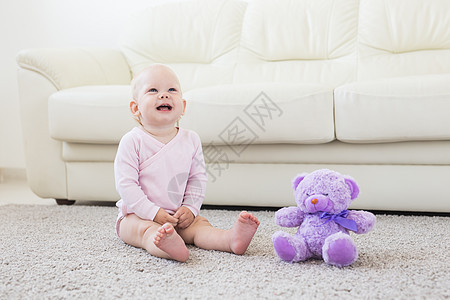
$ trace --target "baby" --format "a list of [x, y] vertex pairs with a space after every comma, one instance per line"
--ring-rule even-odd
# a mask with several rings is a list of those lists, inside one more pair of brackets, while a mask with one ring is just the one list
[[203, 201], [207, 180], [200, 138], [195, 132], [180, 128], [175, 125], [185, 112], [186, 102], [183, 98], [179, 81], [174, 72], [168, 66], [156, 64], [144, 69], [132, 82], [133, 99], [130, 103], [130, 109], [140, 125], [124, 135], [120, 142], [114, 164], [116, 187], [121, 199], [117, 204], [119, 211], [116, 227], [117, 234], [127, 244], [145, 249], [154, 256], [184, 262], [188, 259], [189, 253], [186, 244], [193, 244], [200, 248], [230, 252], [240, 255], [246, 251], [259, 225], [259, 221], [253, 214], [242, 211], [231, 229], [224, 230], [213, 227], [206, 218], [200, 216], [199, 212]]

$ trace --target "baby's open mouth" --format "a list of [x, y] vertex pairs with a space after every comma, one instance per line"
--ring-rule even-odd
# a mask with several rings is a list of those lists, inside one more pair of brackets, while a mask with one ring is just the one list
[[172, 110], [172, 106], [171, 106], [168, 104], [163, 104], [159, 106], [156, 109], [160, 111], [170, 111]]

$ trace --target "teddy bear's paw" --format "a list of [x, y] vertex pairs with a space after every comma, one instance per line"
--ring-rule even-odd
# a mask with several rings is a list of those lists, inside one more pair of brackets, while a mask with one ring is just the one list
[[296, 262], [301, 261], [307, 259], [307, 253], [306, 246], [303, 240], [299, 238], [295, 238], [287, 233], [283, 232], [284, 231], [279, 231], [274, 234], [272, 238], [273, 243], [274, 247], [276, 253], [282, 260], [290, 262]]
[[351, 237], [347, 234], [340, 232], [330, 236], [326, 239], [322, 249], [322, 254], [324, 261], [328, 264], [337, 266], [342, 267], [350, 265], [357, 260], [358, 254], [356, 246], [353, 241]]

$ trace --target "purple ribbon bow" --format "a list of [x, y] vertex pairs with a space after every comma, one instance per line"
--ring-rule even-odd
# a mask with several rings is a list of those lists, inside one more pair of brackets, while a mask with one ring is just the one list
[[320, 219], [327, 219], [327, 221], [320, 225], [323, 225], [331, 221], [333, 221], [345, 228], [351, 230], [355, 232], [357, 231], [357, 225], [355, 221], [354, 220], [346, 219], [349, 213], [348, 209], [343, 211], [337, 214], [332, 214], [327, 212], [323, 212], [320, 216]]

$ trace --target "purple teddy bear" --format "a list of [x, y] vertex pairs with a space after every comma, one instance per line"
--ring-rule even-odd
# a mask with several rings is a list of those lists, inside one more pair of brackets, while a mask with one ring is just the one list
[[350, 230], [358, 234], [368, 233], [375, 226], [376, 218], [371, 212], [347, 210], [348, 206], [359, 195], [359, 187], [353, 178], [328, 169], [320, 169], [309, 174], [305, 173], [297, 175], [293, 182], [294, 196], [298, 207], [286, 207], [276, 211], [275, 220], [279, 226], [288, 227], [299, 227], [295, 236], [282, 231], [276, 232], [273, 236], [273, 245], [278, 256], [285, 261], [294, 262], [302, 261], [312, 258], [323, 258], [327, 264], [341, 267], [350, 265], [357, 260], [358, 255], [356, 246], [348, 232]]

